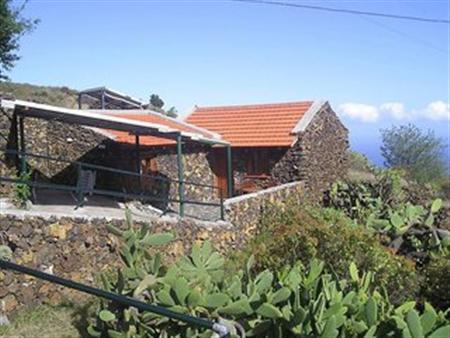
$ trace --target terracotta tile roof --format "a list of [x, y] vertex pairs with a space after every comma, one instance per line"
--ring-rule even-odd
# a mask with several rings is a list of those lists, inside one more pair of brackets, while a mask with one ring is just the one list
[[[104, 113], [118, 117], [163, 125], [181, 131], [200, 134], [208, 138], [217, 138], [218, 135], [198, 127], [193, 126], [188, 123], [164, 116], [156, 112], [150, 111], [135, 111], [123, 112], [107, 111], [102, 113]], [[140, 144], [150, 146], [160, 146], [173, 145], [176, 143], [174, 140], [166, 138], [154, 136], [140, 136]], [[114, 130], [107, 130], [107, 132], [114, 137], [116, 141], [124, 143], [130, 143], [135, 144], [135, 136], [125, 132]]]
[[230, 142], [232, 146], [237, 147], [287, 146], [291, 146], [295, 136], [290, 133], [312, 105], [313, 101], [271, 104], [249, 105], [233, 106], [211, 107], [196, 107], [194, 111], [186, 118], [187, 122], [220, 134], [224, 140]]

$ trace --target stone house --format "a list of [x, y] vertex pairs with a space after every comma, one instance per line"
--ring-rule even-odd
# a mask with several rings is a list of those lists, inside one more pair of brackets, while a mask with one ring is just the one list
[[[182, 121], [167, 117], [155, 112], [139, 110], [127, 111], [102, 111], [105, 113], [136, 120], [160, 124], [186, 131], [201, 133], [208, 137], [221, 139], [230, 143], [232, 151], [232, 162], [235, 194], [246, 193], [279, 184], [302, 180], [310, 190], [320, 193], [344, 173], [346, 166], [346, 153], [348, 146], [348, 132], [327, 101], [303, 101], [303, 102], [217, 107], [197, 107]], [[186, 176], [187, 181], [217, 186], [223, 195], [228, 195], [226, 153], [226, 148], [218, 146], [199, 146], [195, 144], [184, 144]], [[176, 179], [175, 141], [151, 136], [141, 137], [142, 172], [151, 175], [160, 175]], [[116, 166], [133, 165], [133, 160], [129, 161], [125, 158], [131, 153], [135, 142], [134, 137], [123, 132], [111, 131], [109, 136], [120, 144], [121, 150], [116, 153], [119, 160]], [[208, 200], [215, 197], [211, 192], [205, 193], [204, 189], [188, 192], [192, 197]]]
[[[327, 101], [304, 101], [300, 102], [235, 106], [209, 107], [196, 107], [186, 119], [187, 122], [219, 134], [231, 144], [233, 157], [234, 185], [238, 193], [250, 192], [260, 188], [289, 182], [302, 180], [310, 190], [319, 193], [344, 173], [346, 166], [346, 153], [348, 146], [348, 131], [339, 119]], [[222, 149], [215, 148], [212, 153], [217, 185], [225, 189], [225, 175]]]
[[[183, 141], [184, 180], [198, 185], [186, 185], [185, 196], [187, 200], [209, 201], [228, 196], [234, 192], [240, 194], [283, 183], [302, 180], [310, 190], [319, 193], [344, 172], [346, 165], [346, 151], [348, 147], [348, 132], [328, 103], [323, 101], [305, 101], [301, 102], [219, 107], [197, 107], [183, 121], [165, 116], [160, 113], [145, 109], [123, 110], [83, 110], [82, 114], [103, 114], [147, 123], [187, 134], [197, 135], [231, 145], [233, 180], [228, 180], [230, 170], [227, 166], [227, 146]], [[123, 131], [102, 129], [65, 124], [57, 120], [43, 121], [29, 116], [25, 120], [26, 148], [29, 152], [102, 165], [144, 174], [155, 179], [140, 180], [136, 177], [111, 176], [105, 173], [97, 173], [98, 185], [102, 188], [112, 188], [129, 192], [143, 188], [148, 192], [158, 195], [177, 196], [177, 187], [157, 178], [168, 178], [177, 181], [177, 145], [175, 140], [156, 136], [140, 135], [138, 150], [136, 146], [136, 136]], [[49, 180], [61, 183], [72, 183], [76, 176], [76, 167], [65, 164], [39, 161], [30, 165]], [[1, 132], [5, 140], [11, 139], [12, 126], [8, 117], [2, 114], [4, 122], [1, 126]], [[220, 189], [214, 190], [206, 186], [215, 186]]]

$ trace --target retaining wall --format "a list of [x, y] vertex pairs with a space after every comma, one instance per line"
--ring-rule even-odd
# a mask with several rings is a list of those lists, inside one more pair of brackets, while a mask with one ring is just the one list
[[[109, 233], [105, 225], [111, 223], [121, 228], [125, 228], [125, 220], [88, 219], [71, 217], [51, 218], [37, 217], [20, 217], [16, 215], [0, 215], [0, 244], [9, 246], [13, 251], [13, 260], [17, 263], [21, 264], [80, 282], [95, 285], [94, 277], [100, 272], [116, 266], [118, 262], [118, 242], [116, 237]], [[189, 251], [194, 243], [208, 240], [222, 253], [232, 252], [242, 247], [257, 231], [259, 222], [269, 204], [283, 208], [287, 199], [297, 199], [300, 203], [304, 197], [303, 183], [295, 182], [246, 195], [229, 199], [225, 202], [227, 222], [204, 222], [188, 218], [182, 219], [166, 216], [149, 219], [148, 223], [152, 232], [173, 232], [176, 238], [173, 242], [161, 249], [166, 253], [166, 259], [171, 260]], [[12, 314], [22, 306], [46, 302], [57, 305], [63, 301], [79, 302], [86, 298], [84, 294], [19, 274], [0, 270], [0, 306], [3, 313]], [[143, 222], [136, 222], [134, 226], [140, 226]]]

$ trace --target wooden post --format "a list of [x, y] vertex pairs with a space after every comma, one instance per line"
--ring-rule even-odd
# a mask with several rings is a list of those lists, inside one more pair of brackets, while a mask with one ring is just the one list
[[177, 134], [177, 159], [178, 175], [178, 179], [179, 207], [179, 213], [180, 217], [184, 217], [184, 171], [182, 155], [182, 138], [181, 134]]
[[233, 197], [234, 193], [234, 179], [232, 163], [232, 159], [231, 146], [227, 145], [229, 146], [226, 146], [227, 160], [227, 183], [228, 197]]

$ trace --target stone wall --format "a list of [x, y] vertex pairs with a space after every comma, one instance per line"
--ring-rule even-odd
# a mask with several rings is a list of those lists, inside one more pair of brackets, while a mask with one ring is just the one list
[[[13, 251], [13, 259], [16, 263], [21, 264], [90, 285], [96, 285], [95, 278], [99, 272], [115, 267], [118, 262], [118, 239], [107, 231], [105, 224], [109, 223], [124, 228], [126, 223], [121, 220], [87, 219], [70, 217], [62, 218], [22, 217], [7, 215], [0, 215], [0, 245], [8, 245]], [[156, 217], [148, 220], [152, 232], [172, 232], [175, 236], [175, 240], [161, 250], [166, 254], [166, 260], [171, 261], [190, 250], [193, 244], [208, 240], [222, 253], [235, 252], [257, 233], [259, 224], [269, 204], [284, 208], [286, 200], [296, 200], [301, 203], [304, 199], [304, 185], [300, 181], [287, 184], [250, 194], [229, 199], [225, 202], [227, 222], [203, 222], [189, 218], [181, 219], [173, 217]], [[11, 314], [22, 306], [48, 302], [59, 305], [62, 301], [78, 302], [86, 299], [86, 295], [23, 275], [0, 270], [0, 310], [7, 314]], [[143, 224], [135, 221], [135, 227]]]
[[[143, 146], [140, 155], [142, 160], [151, 159], [155, 162], [156, 172], [146, 175], [152, 175], [156, 179], [146, 178], [143, 180], [142, 184], [147, 194], [164, 199], [178, 199], [178, 182], [167, 182], [167, 178], [173, 181], [178, 181], [178, 170], [176, 150], [175, 146], [155, 147], [147, 147]], [[215, 176], [212, 170], [210, 154], [211, 147], [195, 143], [185, 143], [183, 146], [183, 153], [184, 181], [211, 186], [215, 186]], [[136, 167], [135, 152], [134, 145], [124, 144], [120, 144], [115, 153], [117, 154], [114, 166], [118, 168], [130, 171], [135, 171]], [[211, 188], [185, 184], [185, 199], [189, 200], [209, 202], [218, 200], [217, 195]], [[139, 191], [140, 187], [138, 177], [124, 176], [121, 184], [128, 192]], [[155, 202], [154, 205], [163, 210], [169, 207], [173, 209], [177, 209], [177, 203]]]
[[308, 126], [306, 130], [298, 135], [298, 140], [294, 145], [277, 164], [272, 171], [272, 175], [278, 182], [282, 183], [300, 180], [305, 182], [305, 188], [314, 193], [319, 197], [324, 190], [337, 179], [345, 174], [347, 167], [348, 131], [328, 104], [326, 104], [316, 115]]
[[[53, 121], [25, 117], [24, 121], [25, 143], [27, 152], [73, 161], [77, 161], [136, 172], [135, 148], [134, 144], [122, 144], [114, 141], [95, 129]], [[210, 162], [209, 153], [210, 147], [193, 143], [186, 143], [183, 147], [183, 157], [185, 180], [201, 184], [214, 185], [215, 181]], [[75, 185], [77, 180], [77, 167], [69, 162], [60, 162], [43, 159], [37, 159], [29, 157], [27, 162], [33, 170], [35, 179], [57, 183]], [[178, 180], [176, 153], [175, 146], [163, 147], [149, 147], [141, 146], [141, 157], [155, 157], [158, 169], [157, 177]], [[105, 171], [97, 170], [96, 188], [116, 190], [115, 191], [141, 194], [139, 179], [135, 176], [116, 174]], [[15, 132], [12, 122], [12, 111], [0, 111], [0, 148], [16, 149], [13, 136]], [[178, 198], [178, 183], [164, 183], [160, 180], [147, 180], [144, 185], [148, 194], [156, 196], [169, 196], [173, 198]], [[186, 184], [185, 189], [186, 199], [201, 201], [217, 201], [217, 195], [208, 187], [197, 187]], [[7, 158], [0, 153], [0, 175], [11, 176], [16, 173], [14, 157]], [[10, 185], [2, 184], [0, 188], [1, 197], [11, 193]], [[165, 209], [167, 202], [158, 203], [154, 202], [155, 206]]]
[[243, 236], [252, 236], [257, 232], [258, 226], [265, 213], [269, 205], [278, 207], [282, 210], [286, 205], [286, 201], [294, 201], [301, 203], [306, 199], [305, 192], [305, 187], [303, 182], [293, 182], [266, 189], [257, 192], [231, 198], [226, 200], [224, 204], [225, 210], [226, 220], [233, 224], [235, 229]]
[[[41, 155], [68, 160], [69, 162], [64, 162], [41, 159], [30, 157], [27, 160], [28, 165], [33, 169], [35, 177], [39, 177], [40, 180], [58, 183], [75, 184], [77, 175], [77, 168], [73, 165], [70, 162], [78, 161], [108, 166], [110, 162], [111, 149], [114, 143], [104, 135], [93, 130], [85, 127], [63, 123], [56, 121], [47, 121], [40, 119], [25, 117], [24, 122], [25, 146], [26, 152]], [[1, 110], [0, 115], [0, 148], [16, 149], [14, 138], [15, 130], [12, 117], [12, 111]], [[4, 157], [0, 162], [0, 167], [8, 168], [11, 171], [15, 171], [14, 167], [15, 163], [12, 160], [6, 161]]]
[[[105, 227], [106, 221], [101, 219], [87, 221], [82, 219], [64, 218], [45, 219], [40, 217], [34, 217], [23, 219], [11, 216], [0, 216], [0, 245], [8, 245], [13, 251], [13, 259], [16, 263], [21, 264], [90, 285], [96, 285], [94, 278], [98, 273], [114, 267], [118, 262], [117, 249], [118, 245], [116, 237], [110, 234]], [[198, 241], [210, 240], [219, 251], [233, 250], [242, 245], [245, 239], [237, 234], [225, 223], [215, 224], [190, 220], [182, 220], [171, 218], [161, 218], [150, 221], [151, 230], [155, 232], [170, 231], [176, 235], [176, 240], [163, 249], [169, 260], [190, 250], [191, 246]], [[8, 314], [13, 312], [21, 306], [47, 302], [54, 304], [59, 304], [63, 301], [77, 302], [84, 300], [86, 296], [78, 292], [16, 273], [0, 270], [0, 309]], [[107, 221], [120, 227], [124, 227], [124, 221]]]
[[[245, 180], [246, 175], [269, 174], [290, 148], [286, 147], [256, 147], [248, 148], [244, 147], [242, 148], [234, 148], [232, 154], [233, 163], [234, 183], [237, 189]], [[272, 185], [272, 180], [261, 181], [255, 180], [254, 183], [263, 189]], [[254, 164], [249, 169], [249, 160]]]

